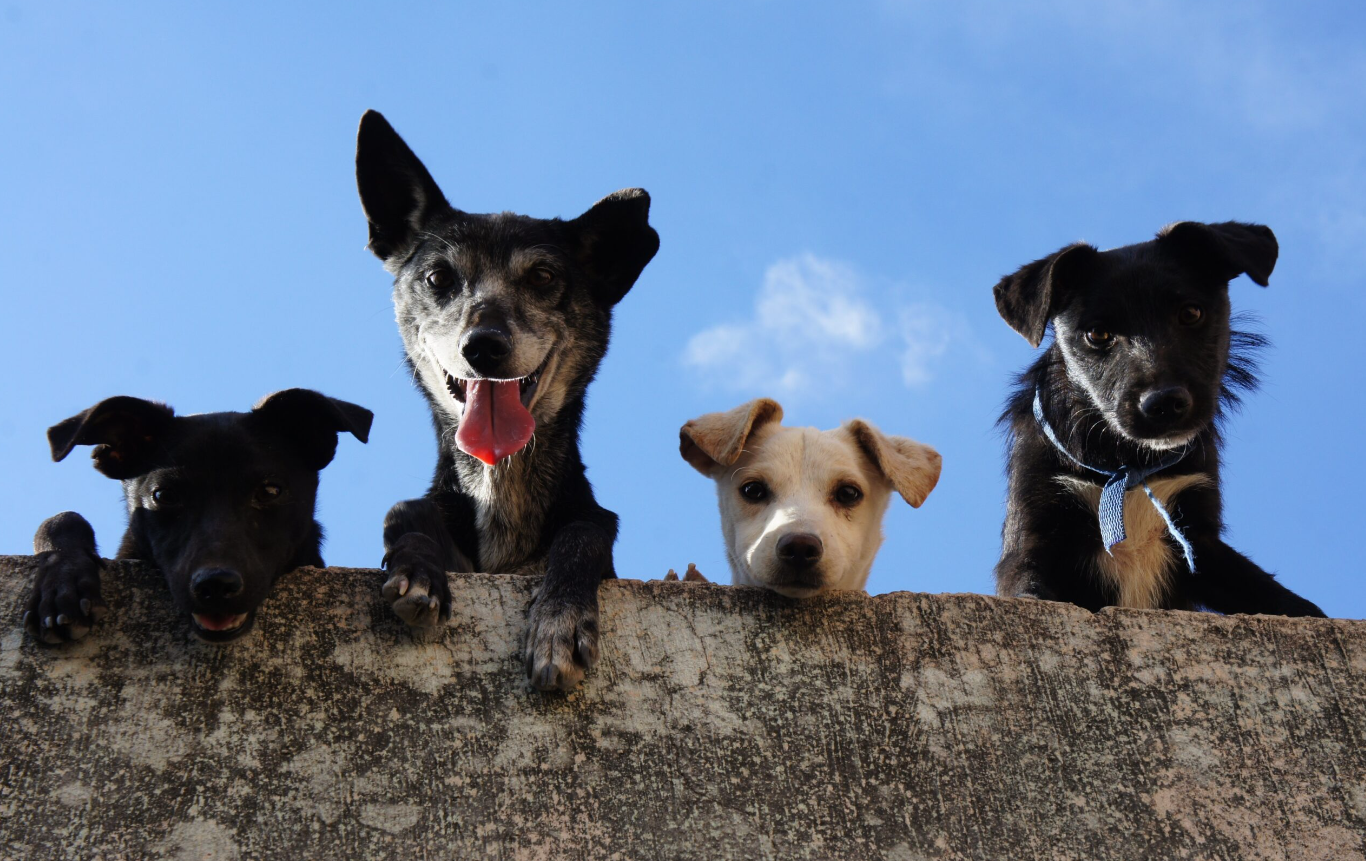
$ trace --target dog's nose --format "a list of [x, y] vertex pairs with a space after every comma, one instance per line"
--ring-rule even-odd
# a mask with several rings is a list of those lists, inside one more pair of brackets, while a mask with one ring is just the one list
[[1139, 405], [1140, 412], [1148, 419], [1160, 422], [1176, 421], [1184, 417], [1191, 409], [1192, 399], [1188, 390], [1183, 387], [1170, 387], [1164, 389], [1149, 391], [1141, 397]]
[[191, 579], [191, 592], [197, 600], [208, 601], [230, 598], [240, 594], [243, 589], [243, 580], [240, 574], [232, 570], [220, 568], [208, 568], [197, 570]]
[[788, 566], [801, 569], [810, 567], [819, 561], [823, 554], [823, 543], [818, 536], [805, 533], [791, 533], [783, 536], [777, 541], [776, 550], [778, 558]]
[[511, 340], [506, 332], [493, 328], [478, 328], [470, 331], [464, 339], [462, 346], [462, 354], [471, 367], [480, 374], [493, 374], [499, 366], [512, 352]]

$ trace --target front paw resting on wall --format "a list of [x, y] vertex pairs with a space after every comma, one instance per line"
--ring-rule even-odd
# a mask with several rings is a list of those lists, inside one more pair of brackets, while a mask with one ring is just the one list
[[529, 611], [523, 651], [527, 676], [535, 688], [542, 691], [573, 691], [596, 662], [599, 654], [599, 614], [596, 593], [590, 597], [571, 600], [549, 593], [542, 587], [535, 598]]
[[446, 624], [450, 617], [452, 599], [439, 545], [426, 534], [411, 532], [399, 537], [386, 554], [382, 564], [389, 576], [382, 588], [382, 593], [400, 619], [415, 628], [431, 629]]
[[32, 590], [24, 612], [23, 623], [28, 634], [43, 644], [53, 645], [82, 639], [107, 612], [100, 590], [100, 560], [94, 554], [78, 550], [49, 550], [36, 554], [36, 571]]

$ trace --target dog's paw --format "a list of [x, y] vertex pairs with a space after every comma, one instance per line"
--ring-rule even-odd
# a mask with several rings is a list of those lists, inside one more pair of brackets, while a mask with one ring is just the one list
[[570, 603], [538, 594], [529, 611], [523, 651], [527, 676], [534, 687], [542, 691], [573, 691], [596, 662], [599, 652], [598, 646], [599, 632], [597, 596], [593, 596], [589, 605]]
[[[698, 583], [706, 583], [710, 582], [698, 571], [694, 563], [689, 563], [681, 582]], [[680, 582], [680, 578], [674, 570], [670, 569], [664, 578], [665, 582]]]
[[382, 588], [382, 593], [400, 619], [415, 628], [428, 629], [444, 625], [450, 618], [451, 598], [447, 576], [440, 562], [440, 550], [432, 539], [419, 533], [410, 533], [399, 538], [386, 556], [383, 564], [389, 576]]
[[67, 550], [49, 550], [36, 555], [36, 569], [33, 587], [23, 615], [23, 624], [28, 634], [41, 643], [52, 645], [81, 640], [108, 611], [100, 591], [100, 562], [94, 556], [84, 552]]

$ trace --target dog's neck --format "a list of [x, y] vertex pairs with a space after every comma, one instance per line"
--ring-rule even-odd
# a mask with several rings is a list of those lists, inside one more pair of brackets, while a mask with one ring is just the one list
[[473, 561], [477, 570], [496, 573], [534, 573], [544, 563], [543, 529], [551, 501], [558, 497], [557, 489], [564, 477], [570, 460], [577, 460], [580, 401], [566, 405], [560, 413], [542, 425], [524, 449], [490, 466], [456, 448], [454, 426], [439, 431], [440, 447], [436, 478], [439, 490], [465, 497], [473, 513], [478, 545]]

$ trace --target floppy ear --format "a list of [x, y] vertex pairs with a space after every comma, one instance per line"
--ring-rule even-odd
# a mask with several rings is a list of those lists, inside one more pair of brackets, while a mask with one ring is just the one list
[[356, 159], [356, 178], [361, 201], [369, 226], [369, 248], [379, 258], [386, 261], [412, 244], [417, 232], [432, 214], [450, 208], [444, 196], [423, 164], [379, 112], [369, 110], [362, 116], [358, 133]]
[[644, 189], [633, 188], [618, 191], [600, 200], [587, 212], [569, 223], [578, 232], [580, 264], [595, 278], [594, 293], [599, 302], [607, 307], [613, 306], [624, 297], [660, 247], [658, 234], [648, 223], [650, 197]]
[[295, 388], [281, 391], [266, 397], [253, 408], [253, 414], [276, 429], [295, 445], [309, 468], [319, 471], [332, 461], [335, 454], [338, 432], [349, 432], [363, 443], [367, 442], [373, 416], [370, 410], [348, 402], [331, 398], [309, 389]]
[[1098, 253], [1092, 245], [1077, 243], [1066, 247], [1051, 255], [1026, 265], [1013, 274], [1002, 279], [993, 290], [998, 311], [1005, 321], [1035, 347], [1039, 346], [1066, 286], [1066, 281]]
[[54, 461], [62, 461], [76, 445], [95, 445], [92, 456], [95, 468], [106, 476], [117, 479], [126, 479], [145, 473], [149, 469], [160, 440], [174, 418], [173, 410], [166, 405], [128, 396], [119, 396], [104, 400], [83, 412], [48, 428], [47, 435]]
[[1171, 246], [1192, 264], [1225, 282], [1245, 273], [1258, 285], [1266, 287], [1278, 257], [1278, 243], [1271, 229], [1263, 225], [1230, 221], [1221, 223], [1178, 222], [1163, 229], [1158, 236], [1159, 242]]
[[689, 421], [680, 428], [680, 453], [685, 460], [704, 475], [711, 477], [717, 468], [731, 465], [739, 459], [749, 437], [760, 428], [768, 424], [781, 422], [783, 414], [782, 408], [775, 400], [759, 398], [726, 412], [711, 413]]
[[935, 449], [905, 437], [886, 436], [875, 427], [857, 418], [844, 424], [859, 446], [908, 504], [918, 508], [925, 500], [937, 484], [941, 472], [942, 458]]

